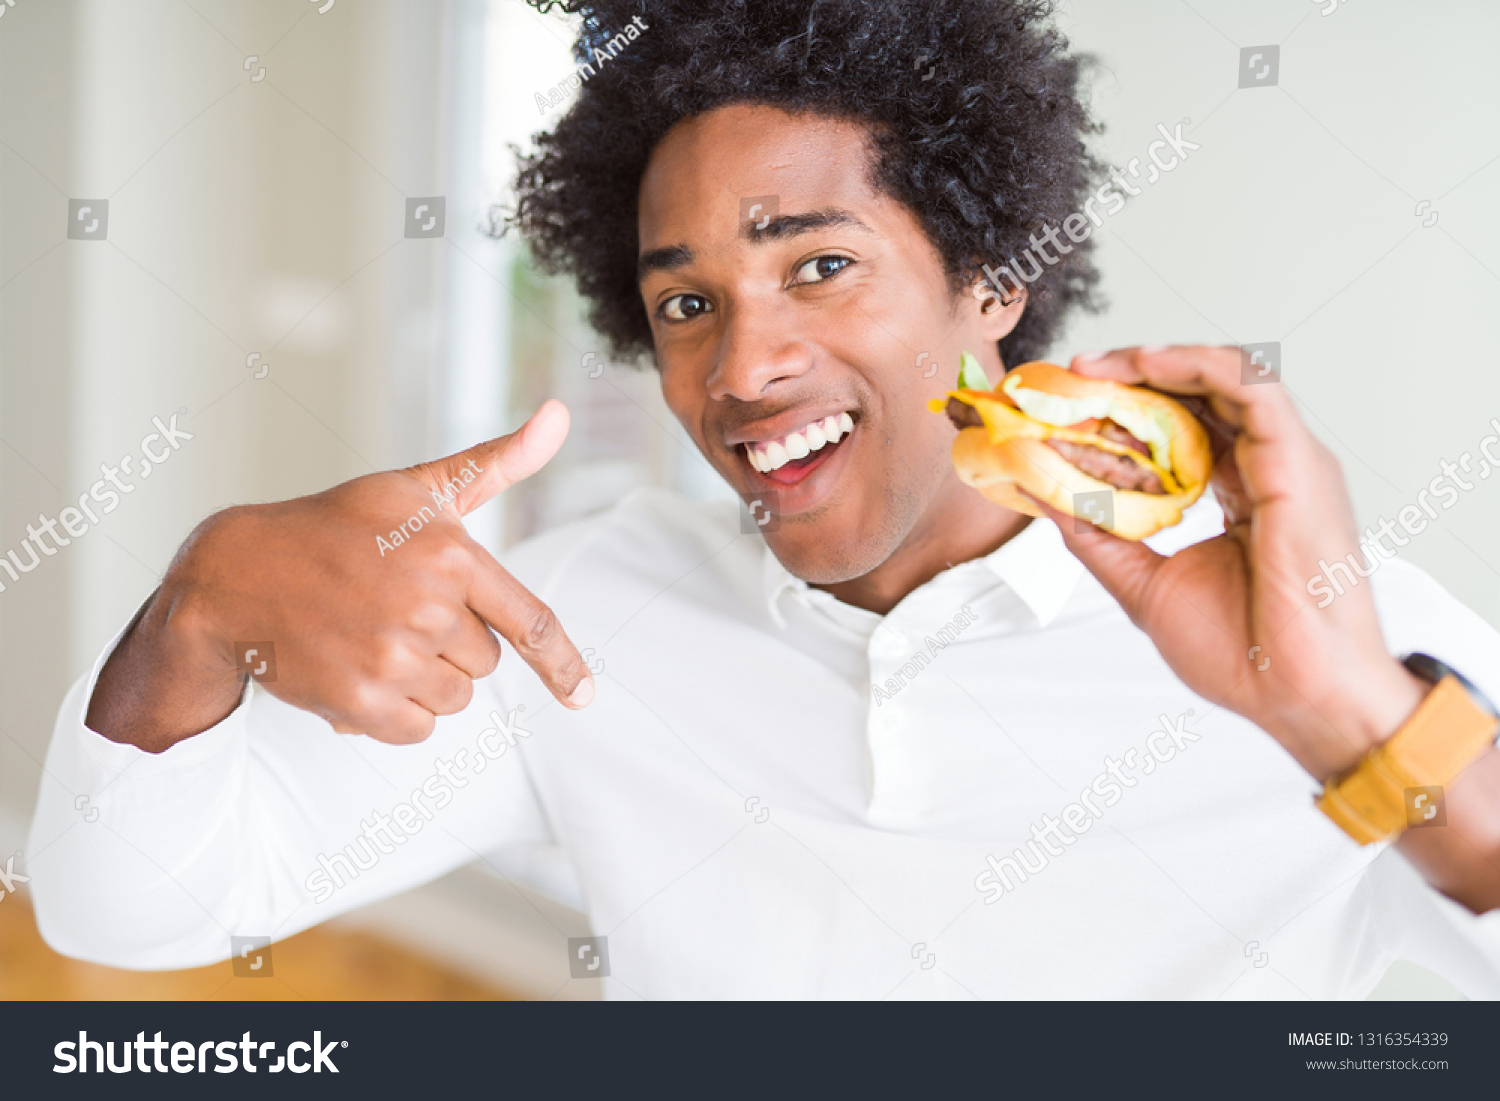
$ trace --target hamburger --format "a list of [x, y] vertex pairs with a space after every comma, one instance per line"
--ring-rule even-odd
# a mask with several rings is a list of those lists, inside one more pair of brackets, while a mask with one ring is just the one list
[[[1212, 472], [1213, 458], [1206, 429], [1180, 402], [1156, 391], [1106, 380], [1084, 378], [1054, 364], [1036, 361], [1013, 368], [993, 390], [974, 357], [963, 353], [958, 389], [929, 404], [934, 412], [945, 412], [959, 430], [951, 454], [959, 478], [999, 505], [1034, 516], [1041, 512], [1021, 490], [1069, 515], [1079, 516], [1123, 538], [1137, 541], [1179, 522], [1185, 509], [1200, 497]], [[1101, 509], [1097, 491], [1108, 491], [1112, 507]]]

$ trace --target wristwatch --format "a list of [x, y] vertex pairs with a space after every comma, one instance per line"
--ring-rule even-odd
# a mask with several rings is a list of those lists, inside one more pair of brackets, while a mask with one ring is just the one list
[[1443, 789], [1495, 741], [1500, 715], [1485, 694], [1457, 671], [1425, 653], [1412, 653], [1401, 664], [1417, 677], [1435, 685], [1416, 710], [1391, 737], [1374, 748], [1352, 770], [1328, 780], [1316, 806], [1361, 844], [1390, 839], [1404, 829], [1447, 824]]

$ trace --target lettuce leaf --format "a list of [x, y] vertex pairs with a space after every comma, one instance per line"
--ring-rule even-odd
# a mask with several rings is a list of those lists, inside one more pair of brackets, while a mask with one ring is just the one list
[[961, 353], [958, 388], [989, 392], [992, 388], [984, 371], [975, 357], [966, 351]]

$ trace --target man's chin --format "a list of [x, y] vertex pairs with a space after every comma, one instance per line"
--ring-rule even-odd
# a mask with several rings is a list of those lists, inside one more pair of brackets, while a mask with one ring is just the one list
[[[881, 477], [871, 485], [845, 484], [844, 490], [805, 512], [779, 516], [762, 534], [774, 554], [788, 572], [811, 585], [833, 586], [863, 578], [877, 570], [900, 551], [932, 504], [934, 498], [907, 483], [894, 483], [894, 479]], [[941, 460], [946, 468], [946, 452]]]
[[882, 546], [883, 541], [871, 539], [862, 541], [843, 538], [830, 538], [827, 532], [815, 529], [794, 532], [784, 529], [765, 533], [764, 537], [773, 554], [789, 573], [811, 585], [833, 585], [857, 579], [873, 571], [889, 558], [895, 547]]

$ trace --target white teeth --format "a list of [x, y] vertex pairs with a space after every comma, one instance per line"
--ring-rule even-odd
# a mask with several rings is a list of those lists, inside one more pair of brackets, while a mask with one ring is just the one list
[[799, 431], [791, 433], [779, 440], [761, 444], [746, 444], [747, 460], [760, 472], [768, 473], [792, 461], [804, 458], [813, 452], [838, 441], [853, 428], [853, 419], [848, 413], [827, 416], [821, 421], [811, 423]]

